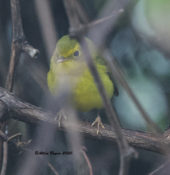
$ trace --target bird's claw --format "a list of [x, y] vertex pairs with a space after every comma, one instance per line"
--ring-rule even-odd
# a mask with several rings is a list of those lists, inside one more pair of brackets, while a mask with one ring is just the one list
[[61, 127], [61, 124], [63, 120], [67, 120], [68, 118], [66, 114], [65, 115], [65, 111], [61, 110], [60, 110], [55, 118], [55, 120], [58, 120], [58, 127]]
[[93, 126], [97, 125], [97, 136], [100, 132], [100, 128], [104, 128], [103, 129], [105, 128], [101, 120], [100, 116], [97, 116], [96, 120], [95, 118], [95, 121], [90, 125]]

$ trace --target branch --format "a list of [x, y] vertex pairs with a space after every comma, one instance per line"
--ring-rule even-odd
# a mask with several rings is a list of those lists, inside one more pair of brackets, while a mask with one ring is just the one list
[[54, 174], [55, 175], [59, 175], [55, 168], [54, 167], [50, 162], [48, 162], [48, 166]]
[[9, 70], [6, 83], [6, 88], [11, 91], [12, 91], [14, 79], [15, 71], [17, 63], [21, 53], [23, 52], [25, 53], [32, 58], [37, 57], [39, 51], [31, 46], [25, 38], [25, 36], [23, 30], [22, 22], [20, 13], [20, 9], [19, 0], [11, 0], [11, 8], [12, 26], [12, 41], [11, 52], [11, 56]]
[[0, 175], [6, 175], [7, 162], [8, 152], [8, 148], [7, 141], [4, 141], [3, 144], [3, 158], [2, 162], [4, 162], [2, 164], [1, 171]]
[[86, 162], [88, 166], [89, 170], [89, 175], [93, 175], [93, 169], [90, 161], [86, 153], [87, 150], [84, 146], [81, 151]]
[[138, 109], [142, 115], [142, 116], [145, 121], [155, 134], [160, 134], [161, 132], [160, 128], [158, 127], [154, 121], [150, 118], [148, 114], [141, 105], [137, 98], [136, 97], [132, 90], [129, 86], [125, 78], [124, 77], [123, 73], [116, 63], [115, 59], [113, 59], [111, 54], [109, 50], [107, 49], [105, 49], [103, 54], [109, 68], [112, 75], [126, 91], [127, 93], [132, 99]]
[[120, 9], [113, 11], [111, 14], [105, 17], [98, 19], [86, 24], [81, 24], [79, 27], [72, 29], [71, 34], [73, 37], [77, 35], [78, 34], [83, 35], [81, 34], [86, 34], [87, 32], [88, 31], [96, 27], [99, 27], [101, 25], [105, 25], [106, 22], [110, 22], [110, 21], [115, 19], [113, 18], [119, 17], [123, 12], [124, 14], [124, 9]]
[[3, 133], [0, 129], [0, 137], [5, 141], [7, 141], [7, 137], [5, 133]]
[[[96, 134], [96, 129], [90, 126], [92, 125], [88, 123], [81, 123], [78, 125], [70, 124], [66, 121], [61, 124], [65, 127], [58, 127], [58, 121], [54, 120], [56, 116], [52, 113], [46, 112], [40, 108], [30, 104], [22, 101], [13, 95], [13, 94], [2, 88], [0, 88], [0, 100], [4, 102], [9, 110], [9, 113], [11, 117], [17, 120], [19, 120], [27, 123], [36, 124], [44, 123], [55, 126], [57, 130], [62, 130], [66, 127], [71, 127], [68, 125], [73, 125], [73, 127], [72, 128], [81, 133], [88, 136], [95, 137], [101, 139], [105, 139], [116, 142], [116, 135], [114, 131], [110, 126], [106, 125], [105, 124], [105, 129], [100, 130], [100, 136]], [[164, 149], [162, 149], [162, 145], [168, 147], [170, 144], [170, 129], [166, 131], [163, 135], [159, 137], [154, 135], [150, 133], [146, 133], [137, 131], [129, 130], [122, 129], [122, 133], [125, 138], [130, 145], [140, 148], [156, 152], [165, 154]]]
[[[21, 17], [20, 13], [20, 9], [19, 0], [11, 0], [11, 8], [12, 26], [12, 38], [11, 55], [9, 69], [6, 81], [5, 87], [10, 91], [12, 91], [14, 82], [15, 72], [19, 57], [22, 52], [26, 53], [28, 55], [33, 58], [34, 57], [36, 57], [39, 52], [38, 50], [34, 48], [26, 41], [25, 36], [23, 30]], [[7, 163], [8, 145], [6, 141], [4, 141], [0, 140], [0, 157], [1, 159], [2, 150], [2, 144], [3, 146], [3, 157], [2, 164], [1, 175], [5, 175], [6, 171]], [[1, 122], [0, 124], [0, 128], [1, 130], [5, 130], [6, 124], [6, 122]]]
[[158, 174], [164, 175], [168, 175], [169, 173], [169, 166], [170, 160], [168, 160], [165, 162], [153, 171], [148, 174], [151, 175], [160, 175]]

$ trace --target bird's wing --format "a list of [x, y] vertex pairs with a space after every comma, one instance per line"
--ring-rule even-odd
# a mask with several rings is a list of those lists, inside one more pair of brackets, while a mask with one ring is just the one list
[[100, 70], [101, 69], [108, 74], [114, 85], [114, 95], [117, 96], [119, 95], [119, 91], [117, 86], [113, 77], [109, 71], [106, 65], [104, 58], [100, 56], [96, 56], [95, 62], [96, 60], [97, 66]]

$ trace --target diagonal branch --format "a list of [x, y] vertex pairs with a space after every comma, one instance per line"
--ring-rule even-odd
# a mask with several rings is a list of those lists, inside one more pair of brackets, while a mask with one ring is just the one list
[[169, 159], [167, 160], [162, 164], [154, 170], [147, 175], [160, 175], [158, 174], [164, 175], [168, 175], [169, 173], [169, 169], [170, 171], [169, 167], [170, 161]]
[[152, 130], [155, 134], [160, 134], [161, 132], [160, 128], [156, 125], [148, 115], [146, 111], [144, 109], [140, 104], [140, 103], [126, 81], [122, 72], [118, 66], [116, 62], [112, 57], [110, 51], [107, 49], [105, 49], [103, 54], [112, 75], [127, 92], [130, 97], [131, 97], [138, 109], [142, 115], [143, 119], [145, 120], [148, 125]]
[[77, 34], [76, 33], [82, 34], [86, 34], [87, 32], [87, 31], [91, 30], [90, 31], [94, 28], [99, 27], [102, 25], [106, 25], [104, 24], [107, 23], [118, 17], [120, 17], [118, 16], [124, 13], [124, 9], [117, 9], [119, 10], [114, 10], [111, 14], [107, 16], [93, 21], [88, 23], [83, 24], [71, 31], [71, 33], [73, 36]]
[[83, 33], [77, 32], [76, 29], [77, 27], [81, 26], [80, 22], [77, 15], [75, 6], [74, 5], [74, 1], [65, 0], [65, 6], [70, 25], [70, 30], [69, 30], [72, 37], [73, 37], [79, 41], [82, 47], [83, 53], [85, 56], [84, 58], [94, 79], [101, 96], [106, 112], [109, 121], [116, 134], [118, 146], [119, 146], [120, 156], [120, 166], [119, 175], [123, 175], [127, 174], [129, 165], [130, 159], [137, 156], [137, 152], [135, 152], [135, 150], [129, 146], [127, 142], [122, 133], [120, 124], [119, 123], [116, 113], [112, 107], [111, 103], [109, 99], [106, 94], [105, 90], [100, 77], [97, 70], [93, 60], [89, 52], [89, 50], [87, 44], [85, 40], [83, 40]]

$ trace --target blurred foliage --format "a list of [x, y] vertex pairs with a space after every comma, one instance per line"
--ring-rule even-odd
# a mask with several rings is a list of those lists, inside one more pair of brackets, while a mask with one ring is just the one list
[[156, 46], [160, 49], [166, 54], [170, 55], [170, 51], [169, 53], [170, 47], [170, 23], [168, 19], [170, 18], [170, 12], [169, 14], [170, 8], [170, 0], [149, 0], [151, 1], [144, 0], [140, 0], [135, 7], [133, 15], [132, 14], [133, 24], [134, 28], [137, 30], [139, 35], [147, 40], [150, 40], [151, 43]]
[[[170, 72], [168, 66], [169, 60], [164, 57], [159, 51], [154, 48], [151, 48], [148, 44], [143, 42], [139, 42], [139, 38], [134, 35], [131, 28], [127, 27], [120, 30], [114, 38], [112, 42], [111, 47], [113, 51], [113, 55], [116, 57], [120, 64], [120, 65], [125, 73], [127, 81], [133, 90], [135, 94], [147, 112], [155, 122], [159, 125], [159, 121], [163, 120], [167, 121], [168, 111], [168, 107], [167, 98], [162, 85], [162, 79], [164, 75], [168, 76]], [[120, 117], [124, 127], [128, 127], [136, 129], [143, 129], [147, 127], [132, 101], [129, 98], [123, 89], [120, 88], [120, 94], [119, 98], [115, 98], [115, 104]], [[165, 121], [165, 125], [160, 124], [163, 129], [168, 128], [168, 123]], [[124, 110], [121, 110], [122, 106], [124, 107]]]

